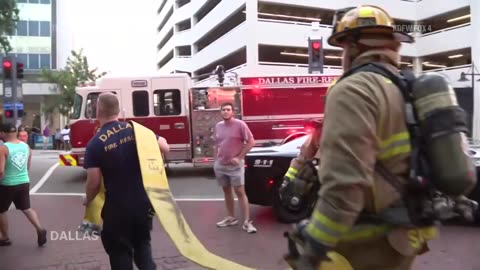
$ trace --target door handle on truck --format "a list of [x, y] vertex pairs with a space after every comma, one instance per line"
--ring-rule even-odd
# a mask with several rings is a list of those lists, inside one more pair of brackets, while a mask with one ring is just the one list
[[174, 128], [177, 129], [183, 129], [185, 128], [185, 124], [181, 122], [177, 122], [179, 123], [174, 123]]

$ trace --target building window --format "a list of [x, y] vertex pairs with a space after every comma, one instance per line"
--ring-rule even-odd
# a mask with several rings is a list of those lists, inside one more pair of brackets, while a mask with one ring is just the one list
[[40, 67], [41, 69], [45, 68], [46, 69], [50, 69], [51, 67], [51, 61], [50, 54], [41, 54], [40, 57]]
[[49, 0], [40, 0], [40, 3], [43, 4], [49, 4], [52, 2]]
[[181, 107], [180, 90], [176, 89], [170, 89], [166, 90], [154, 90], [154, 111], [155, 115], [160, 116], [175, 115], [179, 115], [181, 112]]
[[15, 2], [20, 3], [26, 3], [29, 1], [25, 0], [18, 0]]
[[133, 112], [134, 116], [138, 117], [145, 116], [149, 116], [149, 102], [148, 91], [143, 90], [141, 91], [136, 91], [132, 92], [132, 97], [133, 105], [132, 103], [133, 108]]
[[50, 35], [50, 22], [48, 21], [41, 21], [40, 24], [40, 36], [47, 37], [51, 36]]
[[16, 54], [16, 55], [20, 62], [22, 62], [24, 64], [24, 68], [27, 69], [28, 69], [28, 54]]
[[29, 3], [39, 3], [39, 0], [28, 0]]
[[28, 57], [29, 62], [28, 65], [28, 69], [40, 69], [39, 56], [38, 54], [29, 54]]
[[28, 32], [27, 21], [21, 20], [17, 22], [17, 28], [16, 35], [21, 36], [28, 36]]
[[37, 21], [29, 21], [28, 24], [28, 33], [29, 31], [28, 35], [31, 36], [39, 36], [39, 22]]

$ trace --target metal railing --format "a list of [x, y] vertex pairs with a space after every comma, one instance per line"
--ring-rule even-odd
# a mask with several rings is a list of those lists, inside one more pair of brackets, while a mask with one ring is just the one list
[[454, 66], [448, 67], [444, 67], [433, 69], [426, 70], [422, 70], [422, 73], [429, 72], [433, 72], [446, 71], [465, 68], [470, 68], [471, 66], [471, 64], [466, 64], [464, 65]]
[[[308, 27], [312, 26], [312, 23], [298, 21], [288, 20], [272, 19], [258, 18], [257, 21], [265, 22], [269, 22], [287, 24], [295, 25], [310, 26]], [[321, 28], [331, 29], [333, 26], [331, 25], [321, 24], [317, 25]]]
[[467, 23], [466, 23], [450, 27], [446, 28], [431, 32], [419, 35], [419, 37], [424, 37], [443, 32], [445, 32], [453, 30], [464, 27], [471, 25], [471, 23], [469, 22]]
[[[308, 64], [296, 63], [275, 62], [273, 62], [265, 61], [261, 61], [257, 64], [262, 65], [276, 66], [291, 67], [297, 67], [308, 68]], [[340, 66], [328, 65], [324, 65], [324, 69], [335, 70], [342, 70], [342, 67]]]
[[[243, 68], [247, 66], [247, 63], [243, 63], [245, 64], [242, 64], [232, 68], [225, 71], [226, 75], [226, 78], [229, 73], [233, 73], [236, 74], [236, 72], [235, 71]], [[197, 84], [198, 84], [213, 80], [216, 80], [216, 76], [212, 74], [210, 77], [200, 80], [194, 83]]]

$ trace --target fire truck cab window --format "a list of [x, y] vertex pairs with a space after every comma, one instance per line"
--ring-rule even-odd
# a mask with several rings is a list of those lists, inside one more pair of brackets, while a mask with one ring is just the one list
[[176, 89], [166, 90], [154, 90], [154, 112], [156, 116], [179, 115], [181, 114], [181, 107], [180, 90]]
[[145, 116], [149, 116], [149, 102], [148, 91], [143, 90], [141, 91], [136, 91], [132, 92], [133, 112], [134, 116], [139, 117]]
[[[91, 103], [90, 108], [91, 106], [91, 118], [94, 119], [96, 118], [96, 108], [98, 96], [102, 93], [100, 92], [93, 92], [88, 94], [86, 99], [85, 106], [85, 112], [84, 114], [87, 119], [89, 118], [89, 113], [90, 113], [88, 109], [89, 107], [89, 102]], [[116, 95], [117, 93], [112, 91], [110, 92]]]
[[90, 108], [91, 106], [91, 118], [94, 119], [96, 118], [96, 105], [98, 97], [100, 93], [89, 93], [87, 96], [87, 98], [85, 104], [86, 105], [85, 112], [85, 118], [89, 118], [89, 102], [91, 103]]
[[78, 119], [81, 117], [81, 113], [82, 103], [83, 99], [81, 95], [75, 94], [73, 107], [71, 111], [70, 119]]

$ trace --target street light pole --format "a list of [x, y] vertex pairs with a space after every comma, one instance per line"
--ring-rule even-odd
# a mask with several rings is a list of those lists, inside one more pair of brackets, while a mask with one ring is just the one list
[[[461, 82], [466, 82], [470, 80], [466, 77], [469, 75], [471, 76], [471, 86], [472, 90], [473, 100], [475, 100], [475, 90], [474, 92], [475, 84], [475, 76], [480, 76], [480, 74], [476, 68], [474, 63], [472, 60], [472, 64], [470, 70], [467, 72], [461, 72], [460, 77], [458, 81]], [[474, 101], [473, 103], [473, 107], [472, 120], [472, 124], [471, 137], [474, 138], [480, 134], [476, 134], [475, 130], [479, 128], [476, 128], [477, 125], [475, 119], [476, 111], [480, 109], [476, 106]], [[479, 80], [476, 81], [480, 81], [480, 78]]]
[[[471, 73], [461, 72], [459, 82], [465, 82], [470, 80], [466, 77], [469, 75], [471, 76], [472, 88], [472, 93], [474, 90], [475, 81], [475, 76], [480, 76], [480, 73], [475, 73], [476, 70], [478, 72], [475, 66], [474, 62], [472, 62], [471, 69]], [[476, 81], [480, 81], [480, 78], [479, 80]]]

